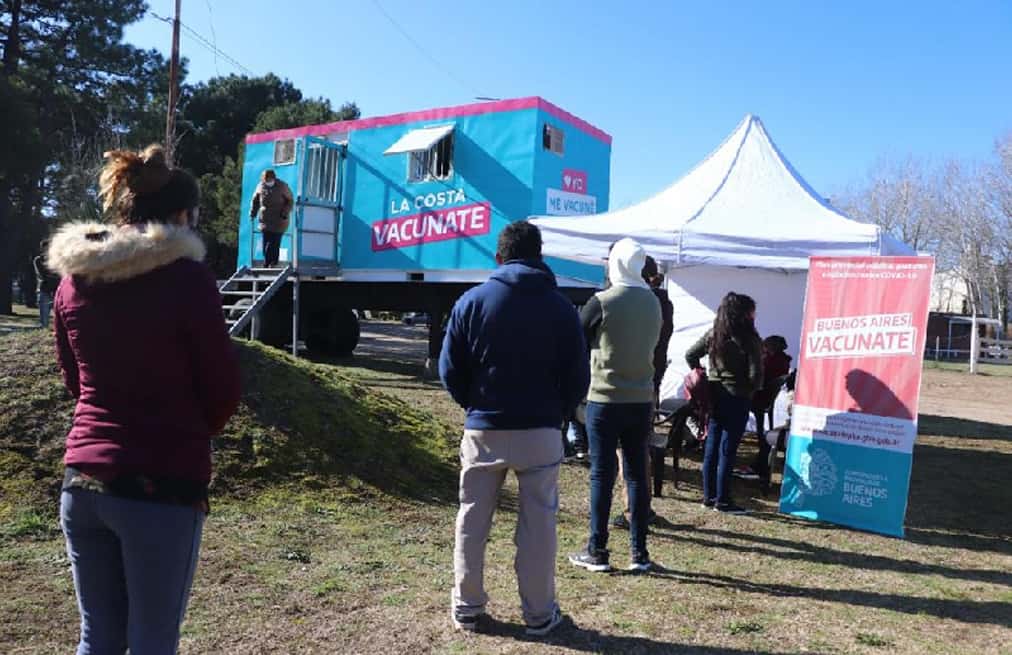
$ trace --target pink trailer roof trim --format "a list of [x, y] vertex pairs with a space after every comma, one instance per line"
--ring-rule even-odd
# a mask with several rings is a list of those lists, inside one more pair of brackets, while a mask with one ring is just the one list
[[397, 125], [414, 122], [442, 120], [466, 116], [513, 111], [538, 108], [609, 145], [612, 141], [612, 137], [602, 130], [549, 102], [539, 97], [531, 97], [440, 108], [354, 120], [307, 126], [247, 135], [246, 144], [267, 142], [306, 136], [325, 136], [330, 134]]

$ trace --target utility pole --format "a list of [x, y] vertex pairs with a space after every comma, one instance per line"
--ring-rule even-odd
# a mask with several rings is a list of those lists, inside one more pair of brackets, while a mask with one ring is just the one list
[[181, 0], [175, 0], [175, 12], [173, 24], [172, 45], [169, 74], [169, 86], [165, 143], [166, 159], [172, 164], [175, 133], [175, 116], [179, 93], [178, 77], [179, 59], [179, 44]]

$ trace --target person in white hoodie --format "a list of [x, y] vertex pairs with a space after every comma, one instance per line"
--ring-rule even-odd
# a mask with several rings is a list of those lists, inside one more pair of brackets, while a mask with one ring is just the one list
[[611, 571], [608, 544], [608, 523], [617, 468], [616, 448], [621, 445], [624, 472], [630, 503], [631, 570], [646, 571], [651, 567], [646, 541], [650, 496], [647, 474], [648, 441], [652, 428], [654, 393], [654, 351], [661, 329], [662, 317], [659, 303], [641, 275], [646, 255], [641, 245], [626, 237], [614, 245], [608, 258], [608, 278], [611, 286], [593, 296], [583, 308], [581, 318], [591, 355], [591, 380], [586, 413], [591, 466], [590, 535], [586, 549], [569, 557], [571, 563], [591, 571]]

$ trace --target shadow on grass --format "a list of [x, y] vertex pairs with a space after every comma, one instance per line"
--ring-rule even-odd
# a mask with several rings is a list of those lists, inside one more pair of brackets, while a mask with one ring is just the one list
[[[701, 527], [686, 526], [686, 531], [668, 532], [652, 531], [651, 537], [694, 544], [707, 548], [712, 548], [749, 555], [755, 555], [789, 561], [802, 561], [841, 566], [851, 569], [862, 569], [920, 575], [935, 575], [951, 579], [984, 582], [1012, 587], [1012, 572], [992, 569], [964, 569], [909, 560], [898, 559], [862, 552], [842, 551], [815, 545], [801, 540], [791, 540], [753, 534]], [[839, 529], [846, 529], [824, 523], [820, 525]], [[756, 513], [754, 517], [763, 519], [763, 513]], [[736, 540], [743, 543], [734, 543], [726, 540]], [[655, 528], [665, 527], [659, 522]], [[676, 530], [682, 526], [671, 526]]]
[[[424, 374], [424, 365], [414, 361], [383, 358], [368, 355], [364, 356], [353, 355], [349, 357], [314, 358], [314, 361], [349, 368], [357, 368], [379, 373], [384, 373], [413, 378], [423, 382]], [[397, 383], [404, 384], [404, 379], [396, 379]]]
[[1004, 425], [946, 416], [941, 416], [926, 414], [919, 414], [918, 434], [948, 437], [962, 437], [985, 440], [995, 440], [1012, 441], [1012, 425]]
[[917, 615], [925, 614], [970, 623], [988, 624], [1012, 628], [1012, 603], [992, 601], [975, 601], [959, 599], [939, 599], [846, 589], [820, 589], [779, 584], [766, 584], [729, 576], [685, 571], [677, 571], [661, 567], [657, 568], [646, 575], [668, 579], [684, 584], [694, 584], [749, 593], [757, 593], [781, 597], [800, 598], [887, 610]]
[[614, 635], [601, 632], [600, 630], [580, 627], [567, 615], [560, 626], [548, 635], [541, 637], [533, 637], [526, 634], [524, 625], [504, 622], [490, 617], [482, 630], [482, 634], [512, 639], [516, 641], [558, 646], [579, 652], [614, 654], [638, 653], [718, 655], [780, 655], [775, 651], [749, 649], [745, 650], [732, 648], [708, 646], [661, 641], [645, 637]]
[[1012, 454], [988, 450], [959, 449], [933, 445], [919, 445], [915, 447], [906, 524], [911, 529], [910, 539], [924, 539], [933, 531], [947, 532], [947, 544], [974, 550], [984, 549], [1012, 553], [1012, 524], [1009, 520], [1009, 508], [1012, 504], [1012, 487], [1009, 483], [1009, 473], [1012, 469]]
[[[1008, 507], [1012, 506], [1012, 486], [1006, 482], [1012, 467], [1012, 453], [976, 448], [958, 448], [922, 443], [915, 446], [911, 475], [908, 508], [905, 521], [907, 540], [914, 543], [978, 551], [990, 551], [1012, 555], [1012, 524], [1008, 519]], [[833, 530], [848, 530], [848, 527], [772, 513], [759, 513], [754, 515], [757, 519], [784, 522], [806, 529]], [[971, 427], [961, 426], [959, 430], [973, 430], [965, 434], [986, 435], [986, 429], [1012, 429], [994, 425], [946, 419], [959, 423], [970, 423]], [[775, 485], [770, 497], [774, 501], [780, 491]], [[1004, 439], [1005, 435], [1000, 436], [986, 437]]]

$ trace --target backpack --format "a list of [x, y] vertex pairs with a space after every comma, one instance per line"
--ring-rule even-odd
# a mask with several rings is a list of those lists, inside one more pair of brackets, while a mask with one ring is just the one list
[[684, 377], [683, 384], [685, 395], [689, 402], [690, 412], [689, 416], [694, 426], [690, 428], [697, 440], [701, 441], [706, 438], [706, 428], [710, 411], [710, 392], [708, 378], [704, 369], [697, 368], [692, 370]]
[[709, 407], [709, 388], [707, 375], [704, 369], [697, 368], [690, 371], [684, 378], [683, 384], [685, 396], [692, 403], [704, 407]]

